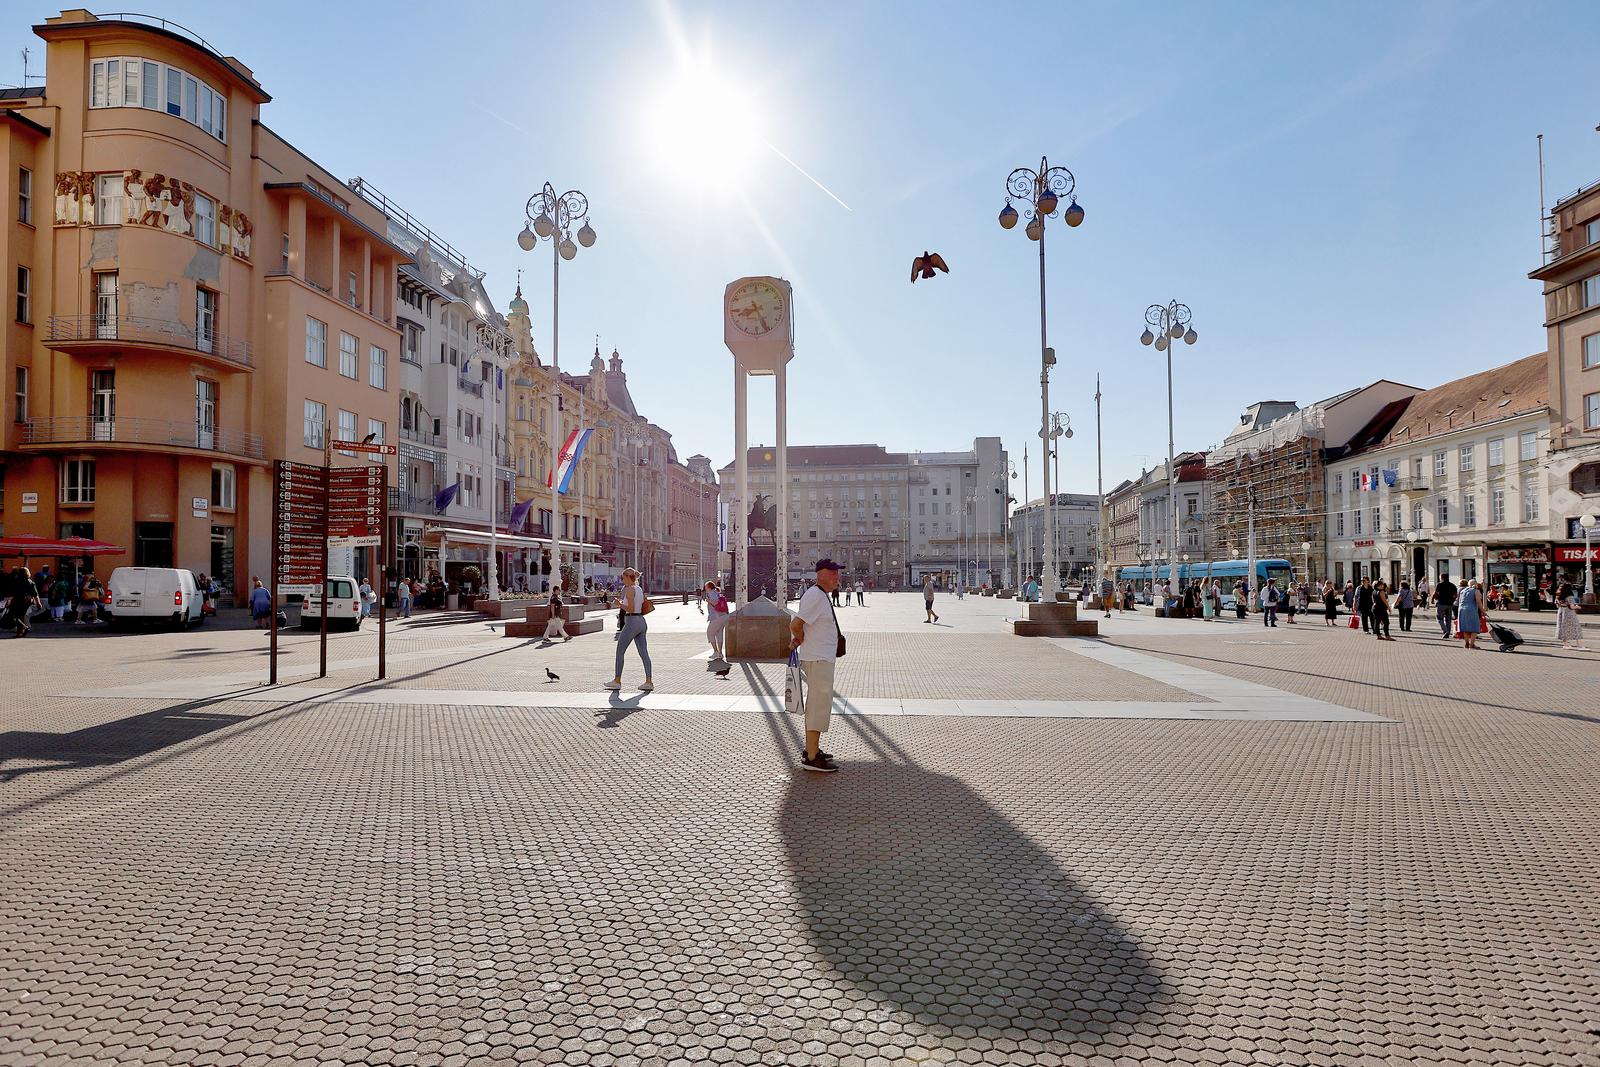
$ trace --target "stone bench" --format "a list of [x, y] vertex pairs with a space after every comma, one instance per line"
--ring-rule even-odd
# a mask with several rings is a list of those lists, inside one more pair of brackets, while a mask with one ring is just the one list
[[[550, 605], [546, 602], [525, 607], [525, 620], [509, 622], [505, 628], [505, 636], [516, 638], [543, 638], [550, 616]], [[604, 627], [603, 612], [590, 617], [584, 604], [564, 603], [561, 617], [565, 620], [567, 634], [574, 637], [602, 631]]]
[[1098, 636], [1098, 622], [1077, 619], [1077, 602], [1048, 603], [1044, 602], [1027, 604], [1027, 617], [1013, 621], [1013, 631], [1015, 636], [1056, 637], [1089, 637]]

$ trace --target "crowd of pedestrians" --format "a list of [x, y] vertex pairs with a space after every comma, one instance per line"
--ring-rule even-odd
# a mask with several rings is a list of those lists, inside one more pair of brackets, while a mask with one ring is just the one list
[[46, 620], [56, 624], [92, 625], [100, 621], [106, 594], [103, 582], [87, 568], [53, 573], [47, 564], [35, 573], [25, 566], [13, 568], [0, 585], [0, 625], [12, 627], [15, 637], [27, 637], [35, 622]]

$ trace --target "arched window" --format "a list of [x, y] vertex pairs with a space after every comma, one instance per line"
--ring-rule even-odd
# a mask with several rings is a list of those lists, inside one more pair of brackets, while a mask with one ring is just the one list
[[401, 408], [401, 423], [402, 429], [408, 430], [413, 428], [412, 417], [412, 407], [410, 397], [403, 397]]

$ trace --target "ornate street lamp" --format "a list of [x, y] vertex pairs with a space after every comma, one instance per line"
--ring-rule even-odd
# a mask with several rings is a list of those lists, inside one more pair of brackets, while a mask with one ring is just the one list
[[[573, 189], [558, 195], [548, 181], [541, 190], [528, 199], [525, 209], [525, 226], [516, 239], [523, 251], [533, 251], [540, 240], [550, 240], [553, 249], [552, 356], [552, 385], [550, 399], [551, 429], [551, 512], [550, 547], [553, 587], [561, 578], [559, 474], [565, 440], [561, 430], [559, 348], [559, 269], [561, 260], [573, 260], [579, 244], [586, 248], [593, 246], [597, 235], [588, 222], [589, 204], [586, 195]], [[578, 227], [574, 244], [573, 227]]]
[[[1075, 197], [1075, 178], [1068, 168], [1050, 165], [1047, 158], [1042, 158], [1037, 170], [1023, 167], [1013, 170], [1006, 180], [1006, 202], [997, 220], [1003, 229], [1011, 230], [1023, 217], [1027, 220], [1025, 230], [1028, 237], [1039, 244], [1040, 327], [1041, 341], [1041, 425], [1039, 433], [1042, 442], [1048, 442], [1050, 433], [1049, 368], [1057, 361], [1047, 342], [1044, 238], [1047, 219], [1062, 216], [1069, 227], [1076, 227], [1082, 223], [1085, 214]], [[1045, 557], [1043, 599], [1053, 602], [1060, 587], [1053, 530], [1047, 534], [1044, 547]], [[1051, 495], [1048, 463], [1044, 475], [1044, 496], [1048, 501]], [[1014, 201], [1022, 205], [1020, 213]], [[1063, 197], [1068, 202], [1062, 210]]]
[[1166, 353], [1167, 365], [1169, 439], [1167, 472], [1171, 525], [1172, 544], [1169, 548], [1169, 562], [1176, 547], [1179, 526], [1174, 449], [1172, 373], [1172, 346], [1180, 337], [1186, 344], [1193, 345], [1199, 337], [1191, 325], [1191, 313], [1189, 307], [1174, 300], [1167, 305], [1151, 304], [1144, 315], [1147, 327], [1140, 336], [1140, 343]]

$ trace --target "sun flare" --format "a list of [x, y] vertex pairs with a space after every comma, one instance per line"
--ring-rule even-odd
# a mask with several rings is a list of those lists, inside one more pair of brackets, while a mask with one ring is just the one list
[[662, 172], [680, 181], [723, 187], [735, 184], [749, 175], [765, 145], [762, 114], [754, 93], [701, 62], [692, 62], [684, 65], [653, 93], [644, 115], [646, 138], [652, 163]]

